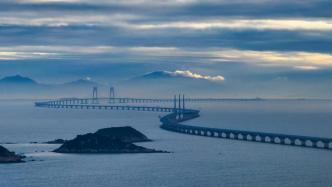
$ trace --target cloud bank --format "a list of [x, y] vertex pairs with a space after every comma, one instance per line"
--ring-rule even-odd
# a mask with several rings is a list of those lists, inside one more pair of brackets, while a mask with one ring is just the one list
[[[142, 0], [131, 0], [125, 1], [107, 0], [1, 0], [0, 5], [0, 75], [23, 73], [40, 78], [53, 80], [77, 77], [95, 77], [105, 82], [117, 79], [124, 79], [150, 71], [161, 70], [170, 71], [173, 75], [223, 82], [231, 88], [239, 88], [244, 93], [254, 92], [263, 85], [269, 88], [291, 92], [292, 88], [303, 88], [301, 94], [314, 95], [309, 83], [315, 80], [318, 87], [315, 93], [332, 93], [332, 90], [327, 90], [332, 82], [332, 44], [332, 1], [326, 0], [290, 0], [286, 1], [264, 0], [235, 0], [231, 1], [221, 0], [168, 0], [164, 1]], [[283, 82], [276, 77], [288, 77]]]

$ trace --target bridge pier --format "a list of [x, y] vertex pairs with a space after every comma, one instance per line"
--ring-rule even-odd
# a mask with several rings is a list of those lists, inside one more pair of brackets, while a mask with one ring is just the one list
[[224, 132], [219, 132], [219, 137], [222, 138], [227, 138], [227, 134]]
[[115, 96], [115, 92], [114, 87], [110, 87], [109, 92], [109, 103], [115, 103], [115, 98], [114, 100]]
[[256, 142], [261, 142], [262, 141], [262, 137], [259, 135], [255, 135], [255, 138], [254, 138]]
[[332, 142], [329, 142], [328, 144], [328, 148], [331, 149], [332, 149]]
[[237, 137], [238, 140], [243, 140], [244, 138], [243, 134], [239, 133]]
[[93, 91], [92, 104], [98, 104], [98, 88], [97, 87], [93, 87]]

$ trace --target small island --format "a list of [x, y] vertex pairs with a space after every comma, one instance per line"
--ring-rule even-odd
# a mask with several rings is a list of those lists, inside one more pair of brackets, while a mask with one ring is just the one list
[[4, 147], [0, 145], [0, 163], [19, 163], [24, 161], [22, 159], [25, 157], [23, 156], [15, 154], [15, 152], [11, 152]]
[[60, 139], [55, 139], [55, 140], [44, 142], [46, 144], [62, 144], [66, 142], [68, 140]]
[[101, 129], [94, 133], [90, 133], [82, 135], [78, 135], [75, 139], [65, 141], [59, 148], [54, 150], [54, 152], [61, 153], [166, 153], [166, 151], [162, 151], [153, 149], [145, 148], [132, 143], [137, 142], [151, 141], [146, 136], [135, 129], [127, 126], [128, 127], [117, 127]]
[[124, 142], [134, 143], [135, 142], [143, 142], [152, 141], [146, 137], [144, 134], [129, 126], [125, 126], [123, 127], [116, 127], [99, 129], [96, 133], [96, 134], [110, 137], [118, 139]]

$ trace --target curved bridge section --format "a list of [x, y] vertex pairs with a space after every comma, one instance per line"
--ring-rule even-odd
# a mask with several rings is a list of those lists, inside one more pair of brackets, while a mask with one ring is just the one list
[[[273, 133], [269, 133], [252, 131], [248, 131], [225, 129], [202, 127], [179, 124], [182, 122], [190, 120], [199, 117], [199, 110], [185, 109], [184, 106], [184, 97], [182, 108], [179, 101], [179, 108], [176, 107], [176, 98], [173, 100], [161, 100], [139, 99], [131, 98], [127, 100], [124, 98], [123, 102], [118, 97], [117, 100], [107, 100], [108, 103], [102, 100], [94, 98], [90, 99], [85, 99], [69, 98], [67, 99], [62, 99], [35, 103], [35, 107], [58, 108], [83, 109], [117, 110], [130, 110], [139, 111], [162, 112], [171, 113], [159, 118], [162, 124], [160, 127], [165, 130], [192, 135], [220, 138], [255, 142], [275, 144], [322, 149], [332, 150], [332, 139], [327, 138], [292, 135]], [[174, 107], [141, 106], [123, 105], [120, 103], [135, 102], [133, 103], [146, 102], [163, 102], [165, 101], [174, 101]], [[114, 104], [119, 102], [120, 104]]]
[[184, 111], [184, 114], [176, 113], [169, 114], [159, 119], [162, 123], [161, 128], [171, 131], [181, 133], [192, 135], [220, 138], [236, 140], [266, 143], [284, 145], [304, 147], [312, 148], [325, 149], [332, 150], [332, 139], [328, 138], [312, 137], [308, 136], [288, 135], [284, 134], [270, 133], [249, 131], [235, 130], [227, 129], [213, 128], [194, 126], [180, 124], [178, 123], [199, 117], [199, 111], [193, 110], [191, 111]]

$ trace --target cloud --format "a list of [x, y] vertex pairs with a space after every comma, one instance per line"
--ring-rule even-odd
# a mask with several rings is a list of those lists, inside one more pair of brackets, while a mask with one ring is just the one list
[[[242, 11], [231, 13], [231, 12], [224, 16], [223, 12], [231, 10], [237, 10], [239, 6], [244, 10], [249, 8], [243, 7], [243, 3], [252, 6], [252, 9], [266, 10], [266, 6], [270, 6], [275, 4], [280, 5], [280, 11], [289, 6], [287, 3], [276, 3], [270, 0], [245, 2], [241, 0], [230, 3], [226, 1], [213, 1], [181, 0], [158, 1], [144, 0], [120, 1], [114, 1], [98, 0], [93, 2], [86, 0], [18, 0], [13, 2], [0, 3], [0, 25], [51, 26], [66, 26], [73, 25], [108, 26], [129, 29], [151, 30], [160, 29], [200, 30], [213, 29], [234, 29], [287, 30], [332, 31], [332, 15], [319, 17], [311, 16], [289, 16], [287, 12], [279, 16], [269, 17], [274, 11], [265, 12], [260, 16], [256, 15], [252, 16], [247, 13]], [[308, 7], [312, 9], [310, 12], [321, 12], [321, 9], [315, 9], [317, 3], [298, 3], [290, 1], [289, 5], [297, 7]], [[211, 7], [217, 8], [210, 15], [200, 11], [208, 12]], [[170, 5], [166, 11], [164, 4]], [[230, 5], [235, 6], [232, 8], [225, 7]], [[153, 9], [149, 6], [158, 6]], [[197, 6], [196, 8], [191, 6]]]
[[57, 56], [55, 53], [35, 52], [26, 52], [8, 51], [0, 51], [0, 61], [3, 60], [18, 60], [35, 59], [46, 59], [44, 58], [51, 59], [56, 59], [56, 55]]
[[305, 70], [309, 70], [307, 71], [312, 70], [318, 70], [319, 68], [315, 66], [295, 66], [296, 69]]
[[270, 30], [307, 30], [332, 31], [332, 20], [328, 19], [324, 20], [320, 19], [321, 20], [289, 19], [238, 19], [230, 19], [208, 20], [195, 21], [177, 22], [173, 22], [145, 24], [130, 24], [126, 25], [130, 28], [141, 29], [148, 29], [146, 30], [153, 29], [192, 29], [196, 30], [215, 29], [247, 29]]
[[226, 63], [238, 62], [250, 64], [258, 66], [275, 67], [285, 67], [298, 69], [305, 70], [312, 70], [328, 68], [332, 68], [332, 55], [328, 53], [307, 52], [299, 51], [265, 51], [243, 50], [238, 49], [218, 48], [210, 48], [200, 49], [190, 48], [168, 47], [136, 47], [130, 48], [122, 48], [122, 50], [134, 52], [135, 55], [152, 56], [173, 57], [192, 58], [196, 59], [201, 64]]
[[174, 72], [170, 72], [171, 74], [175, 76], [180, 75], [180, 76], [192, 78], [197, 79], [202, 79], [206, 80], [219, 82], [220, 81], [224, 81], [225, 79], [224, 77], [220, 75], [214, 76], [203, 75], [196, 73], [194, 73], [188, 70], [182, 71], [184, 70], [175, 70]]
[[[222, 50], [218, 52], [212, 52], [222, 60], [236, 61], [240, 61], [244, 62], [258, 65], [276, 67], [274, 66], [285, 67], [292, 67], [298, 69], [312, 70], [322, 68], [332, 68], [332, 55], [330, 54], [319, 53], [301, 52], [291, 52], [269, 51], [260, 51], [238, 50]], [[219, 59], [213, 59], [217, 61]]]
[[130, 20], [135, 20], [140, 18], [140, 16], [127, 13], [107, 13], [109, 14], [94, 12], [81, 12], [81, 11], [69, 13], [67, 12], [54, 12], [52, 13], [48, 12], [40, 13], [44, 15], [42, 17], [37, 13], [29, 11], [23, 11], [19, 12], [0, 12], [0, 25], [4, 25], [29, 26], [38, 26], [61, 27], [73, 25], [94, 26], [109, 26], [122, 27]]
[[[279, 2], [268, 0], [242, 1], [244, 0], [228, 1], [169, 0], [165, 1], [170, 6], [166, 8], [150, 0], [117, 1], [99, 0], [94, 1], [82, 0], [56, 0], [23, 0], [11, 1], [5, 0], [6, 3], [0, 2], [0, 42], [2, 46], [19, 45], [81, 45], [86, 46], [103, 45], [160, 47], [185, 47], [206, 48], [216, 47], [223, 48], [233, 48], [243, 50], [287, 51], [330, 52], [332, 48], [332, 14], [322, 16], [307, 14], [313, 12], [320, 14], [327, 6], [325, 1], [317, 1], [313, 2], [303, 1], [287, 1]], [[298, 10], [303, 8], [310, 10], [303, 14]], [[283, 9], [285, 8], [293, 9], [294, 15]], [[276, 8], [271, 10], [271, 6]], [[278, 16], [274, 15], [278, 11]]]
[[130, 30], [167, 30], [171, 29], [182, 30], [198, 30], [221, 29], [252, 30], [250, 29], [261, 30], [292, 30], [315, 31], [332, 31], [332, 19], [328, 18], [320, 19], [309, 18], [293, 19], [289, 18], [285, 19], [276, 18], [272, 19], [256, 19], [222, 18], [209, 18], [189, 20], [185, 19], [179, 21], [165, 20], [150, 20], [149, 15], [123, 12], [108, 13], [102, 12], [86, 12], [82, 11], [74, 12], [55, 12], [57, 13], [44, 12], [42, 17], [34, 12], [29, 12], [22, 11], [20, 12], [4, 12], [0, 13], [0, 25], [43, 26], [57, 27], [75, 25], [98, 26], [115, 27]]

